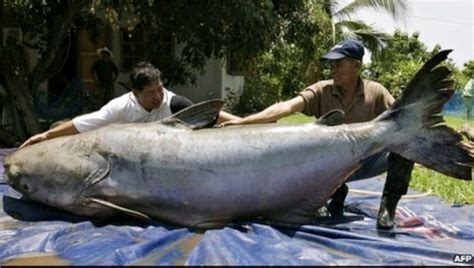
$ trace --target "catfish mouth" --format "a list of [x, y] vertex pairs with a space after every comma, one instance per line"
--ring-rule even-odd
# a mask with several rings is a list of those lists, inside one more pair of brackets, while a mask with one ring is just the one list
[[23, 167], [23, 161], [17, 161], [17, 159], [12, 157], [14, 155], [9, 153], [4, 160], [4, 181], [14, 189], [24, 195], [27, 195], [32, 192], [33, 186], [28, 179], [28, 174], [24, 172]]
[[8, 165], [10, 164], [5, 164], [5, 169], [4, 178], [5, 182], [11, 186], [12, 188], [21, 193], [24, 195], [28, 195], [31, 191], [32, 187], [28, 181], [27, 181], [25, 176], [18, 172], [18, 168], [16, 166]]
[[5, 174], [6, 181], [11, 187], [22, 195], [22, 199], [24, 199], [44, 204], [48, 206], [66, 210], [69, 210], [68, 207], [75, 207], [74, 202], [75, 199], [74, 194], [70, 194], [67, 192], [59, 195], [57, 189], [40, 190], [38, 186], [31, 183], [33, 181], [38, 178], [28, 176], [15, 171], [13, 167], [7, 167]]

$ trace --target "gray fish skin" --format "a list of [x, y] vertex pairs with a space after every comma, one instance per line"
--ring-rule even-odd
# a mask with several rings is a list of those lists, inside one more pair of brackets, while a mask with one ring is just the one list
[[[272, 124], [195, 130], [174, 128], [156, 123], [140, 124], [112, 125], [99, 130], [68, 137], [54, 139], [27, 147], [8, 157], [6, 162], [9, 167], [8, 178], [14, 177], [15, 169], [21, 169], [24, 178], [11, 185], [31, 199], [64, 209], [74, 213], [95, 216], [107, 216], [115, 213], [108, 208], [87, 203], [89, 197], [98, 198], [131, 209], [142, 212], [151, 217], [182, 225], [204, 227], [224, 223], [236, 218], [270, 214], [274, 212], [283, 211], [311, 200], [315, 208], [323, 205], [333, 192], [359, 165], [360, 160], [382, 149], [381, 127], [389, 131], [390, 124], [370, 123], [347, 126], [327, 127], [313, 124], [297, 125], [276, 125]], [[106, 169], [110, 164], [110, 170], [106, 176], [94, 185], [86, 178], [98, 168]], [[21, 183], [28, 184], [29, 191], [22, 190]]]
[[436, 65], [448, 56], [445, 50], [428, 62], [409, 84], [407, 91], [392, 109], [370, 122], [329, 127], [316, 124], [292, 125], [267, 124], [193, 130], [182, 124], [157, 123], [112, 125], [97, 130], [76, 135], [58, 138], [32, 145], [17, 151], [6, 158], [5, 166], [8, 183], [28, 198], [78, 214], [99, 217], [111, 216], [119, 211], [180, 225], [207, 228], [219, 227], [235, 219], [260, 217], [303, 224], [310, 223], [312, 213], [326, 202], [331, 195], [360, 165], [360, 161], [383, 150], [390, 150], [453, 177], [470, 180], [473, 160], [471, 154], [459, 144], [461, 137], [451, 129], [440, 125], [443, 119], [437, 114], [446, 100], [444, 90], [448, 84], [446, 76], [450, 73]]

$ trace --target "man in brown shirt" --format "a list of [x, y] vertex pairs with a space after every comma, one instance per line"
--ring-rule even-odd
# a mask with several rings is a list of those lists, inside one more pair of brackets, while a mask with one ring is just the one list
[[338, 109], [344, 111], [345, 115], [344, 123], [355, 123], [369, 121], [376, 117], [390, 107], [394, 101], [394, 99], [387, 90], [380, 83], [362, 79], [357, 79], [357, 87], [354, 93], [352, 100], [345, 101], [343, 89], [334, 85], [332, 80], [321, 81], [308, 87], [298, 94], [304, 101], [304, 108], [302, 112], [307, 115], [311, 115], [319, 118], [331, 110]]
[[[354, 40], [348, 40], [340, 43], [331, 49], [322, 59], [330, 62], [332, 80], [321, 81], [308, 87], [292, 99], [272, 105], [259, 113], [243, 118], [226, 122], [222, 125], [261, 123], [272, 122], [296, 112], [301, 112], [308, 115], [319, 117], [332, 110], [339, 109], [345, 112], [344, 123], [354, 123], [372, 120], [391, 106], [394, 100], [386, 88], [376, 82], [362, 79], [359, 74], [365, 47], [359, 42]], [[377, 221], [377, 229], [393, 229], [396, 208], [400, 198], [407, 192], [414, 163], [391, 152], [383, 152], [364, 160], [361, 168], [354, 173], [348, 180], [349, 181], [372, 177], [387, 171], [387, 179], [385, 184]], [[349, 188], [344, 184], [334, 193], [329, 204], [328, 209], [332, 216], [343, 216], [344, 201]]]

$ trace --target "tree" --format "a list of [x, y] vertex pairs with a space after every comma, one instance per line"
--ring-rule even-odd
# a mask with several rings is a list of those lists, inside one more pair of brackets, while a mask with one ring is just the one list
[[374, 9], [378, 11], [384, 12], [391, 16], [393, 19], [397, 19], [403, 16], [406, 12], [408, 8], [407, 0], [394, 0], [390, 1], [382, 0], [354, 0], [347, 5], [340, 8], [339, 1], [338, 0], [322, 0], [326, 13], [332, 18], [332, 31], [333, 45], [339, 39], [356, 38], [362, 41], [367, 48], [376, 56], [380, 55], [385, 43], [386, 37], [385, 33], [378, 31], [371, 26], [359, 20], [353, 20], [352, 17], [357, 11], [366, 8]]
[[[79, 18], [81, 11], [86, 5], [88, 1], [51, 1], [51, 5], [44, 5], [44, 1], [5, 1], [5, 9], [14, 17], [18, 20], [25, 39], [22, 44], [18, 40], [8, 37], [6, 44], [0, 47], [0, 59], [3, 63], [2, 75], [7, 93], [13, 100], [15, 106], [20, 113], [23, 119], [27, 134], [35, 134], [42, 130], [39, 123], [33, 108], [33, 94], [36, 90], [41, 82], [45, 81], [51, 73], [51, 69], [60, 53], [62, 45], [64, 41], [75, 21]], [[39, 50], [41, 55], [41, 60], [30, 70], [26, 63], [27, 62], [25, 50], [28, 46]], [[20, 139], [26, 139], [23, 135]]]
[[292, 23], [297, 19], [289, 19], [288, 30], [283, 33], [268, 51], [257, 57], [256, 63], [252, 71], [247, 74], [244, 90], [236, 105], [230, 107], [233, 113], [240, 115], [244, 115], [259, 111], [274, 103], [293, 97], [305, 86], [320, 79], [323, 71], [319, 59], [332, 46], [331, 39], [331, 23], [330, 19], [324, 11], [321, 4], [317, 1], [307, 1], [306, 13], [294, 14], [302, 18], [299, 23]]
[[471, 60], [467, 62], [464, 64], [463, 72], [462, 70], [463, 76], [464, 74], [467, 79], [471, 78], [474, 79], [474, 60]]
[[337, 39], [358, 38], [376, 55], [385, 43], [385, 34], [376, 31], [363, 22], [351, 20], [351, 16], [362, 8], [372, 8], [386, 12], [395, 19], [401, 17], [407, 7], [405, 1], [374, 1], [356, 0], [338, 10], [339, 1], [331, 0], [316, 0], [307, 2], [308, 8], [311, 12], [305, 15], [307, 19], [305, 24], [291, 24], [300, 29], [293, 31], [299, 34], [297, 39], [284, 36], [266, 53], [260, 57], [253, 73], [247, 76], [244, 91], [233, 112], [242, 115], [261, 110], [273, 103], [293, 97], [302, 89], [309, 84], [314, 83], [322, 78], [329, 78], [327, 67], [321, 64], [320, 57], [334, 45]]
[[465, 62], [463, 67], [464, 67], [462, 71], [456, 71], [455, 74], [455, 79], [457, 82], [456, 89], [462, 89], [466, 86], [467, 82], [471, 79], [474, 79], [474, 60], [469, 60], [471, 61]]
[[[414, 32], [411, 36], [397, 29], [392, 36], [388, 36], [386, 49], [385, 47], [383, 56], [373, 60], [372, 62], [364, 67], [363, 75], [372, 80], [378, 81], [383, 85], [396, 97], [403, 91], [410, 80], [426, 61], [442, 49], [439, 45], [435, 46], [432, 51], [429, 51], [426, 45], [419, 40], [419, 33]], [[458, 88], [462, 79], [461, 74], [454, 64], [449, 58], [445, 64], [453, 71], [453, 76], [455, 83], [453, 88]]]
[[[111, 1], [101, 0], [4, 0], [2, 8], [2, 20], [14, 20], [16, 25], [22, 29], [24, 38], [22, 42], [11, 40], [0, 47], [1, 58], [4, 68], [2, 74], [5, 86], [17, 110], [21, 113], [27, 136], [43, 131], [33, 108], [33, 99], [39, 84], [45, 81], [55, 72], [67, 53], [62, 45], [72, 32], [83, 28], [92, 29], [105, 25], [116, 28], [125, 28], [132, 32], [135, 27], [141, 27], [149, 33], [171, 32], [177, 43], [184, 43], [183, 55], [174, 61], [174, 67], [182, 76], [173, 78], [172, 83], [189, 83], [197, 71], [201, 71], [208, 57], [223, 57], [230, 53], [244, 65], [254, 62], [257, 57], [265, 51], [269, 51], [282, 36], [297, 38], [300, 30], [306, 30], [298, 25], [305, 24], [308, 5], [306, 0], [261, 0], [249, 1], [229, 0], [225, 1], [209, 0], [194, 1], [178, 0], [146, 1], [124, 0]], [[36, 49], [41, 57], [38, 63], [30, 69], [27, 63], [25, 52], [29, 48]], [[148, 53], [152, 54], [155, 48], [151, 46]], [[99, 19], [98, 14], [102, 14], [104, 19]]]

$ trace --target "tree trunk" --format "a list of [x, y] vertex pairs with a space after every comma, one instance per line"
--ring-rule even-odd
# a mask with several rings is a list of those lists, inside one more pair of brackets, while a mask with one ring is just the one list
[[[13, 42], [9, 42], [2, 52], [4, 54], [2, 58], [2, 62], [8, 62], [4, 67], [4, 72], [5, 88], [8, 94], [11, 98], [14, 106], [18, 111], [25, 124], [27, 133], [28, 135], [32, 135], [41, 132], [41, 128], [34, 110], [33, 99], [30, 92], [28, 82], [28, 77], [26, 71], [26, 67], [24, 63], [23, 52], [23, 48], [19, 45]], [[18, 133], [22, 140], [27, 137], [22, 137], [21, 133]]]
[[[14, 105], [19, 112], [25, 124], [28, 135], [32, 135], [38, 133], [42, 131], [38, 119], [34, 110], [33, 100], [27, 85], [27, 81], [20, 81], [22, 82], [13, 81], [12, 77], [7, 76], [5, 80], [6, 80], [6, 88], [8, 93], [11, 97], [13, 101]], [[25, 139], [27, 137], [20, 137], [21, 139]]]
[[11, 133], [2, 127], [0, 125], [0, 145], [2, 148], [7, 147], [7, 148], [16, 147], [20, 144], [17, 138]]
[[41, 59], [30, 74], [29, 85], [32, 89], [36, 89], [43, 80], [48, 79], [51, 66], [56, 58], [60, 53], [57, 53], [60, 51], [65, 39], [69, 33], [69, 31], [76, 17], [80, 12], [81, 9], [87, 5], [88, 1], [82, 0], [78, 0], [74, 1], [64, 1], [65, 9], [63, 14], [55, 18], [53, 26], [55, 28], [52, 32], [48, 39], [48, 49], [41, 55]]
[[[32, 94], [34, 93], [41, 82], [47, 80], [50, 70], [51, 65], [58, 54], [71, 26], [74, 20], [81, 10], [89, 2], [84, 0], [76, 1], [68, 1], [61, 2], [65, 5], [64, 13], [54, 19], [53, 28], [47, 42], [48, 47], [41, 56], [41, 59], [30, 74], [27, 73], [27, 69], [25, 63], [25, 56], [21, 44], [17, 44], [13, 41], [3, 48], [1, 60], [5, 63], [4, 74], [6, 89], [25, 124], [27, 133], [30, 136], [41, 132], [42, 130], [34, 109], [33, 98]], [[28, 137], [20, 137], [22, 141]]]

